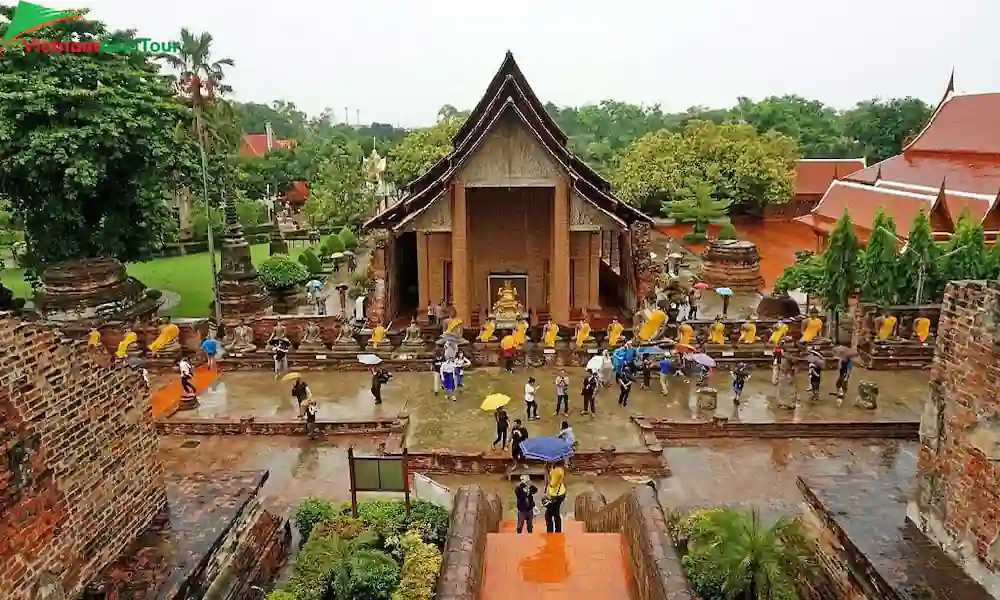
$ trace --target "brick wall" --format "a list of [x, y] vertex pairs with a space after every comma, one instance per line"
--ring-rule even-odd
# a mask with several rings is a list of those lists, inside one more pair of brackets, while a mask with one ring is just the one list
[[124, 367], [109, 366], [107, 354], [87, 350], [85, 342], [63, 343], [54, 331], [17, 321], [7, 313], [0, 313], [0, 362], [0, 445], [5, 455], [0, 462], [0, 598], [31, 598], [40, 584], [61, 589], [71, 598], [79, 594], [86, 582], [138, 535], [166, 503], [162, 480], [162, 466], [155, 460], [156, 444], [148, 398], [138, 374]]
[[502, 507], [498, 494], [487, 493], [481, 486], [474, 484], [462, 486], [456, 492], [442, 563], [435, 594], [436, 600], [472, 600], [478, 597], [483, 573], [487, 533], [498, 533], [502, 514]]
[[1000, 489], [996, 486], [1000, 478], [1000, 315], [1000, 282], [965, 281], [949, 283], [943, 303], [928, 398], [921, 421], [918, 461], [918, 494], [907, 510], [907, 516], [930, 538], [938, 544], [992, 595], [1000, 597]]

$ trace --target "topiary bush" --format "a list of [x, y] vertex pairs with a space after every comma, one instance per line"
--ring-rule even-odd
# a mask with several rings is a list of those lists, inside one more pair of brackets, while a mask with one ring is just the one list
[[321, 252], [324, 257], [328, 257], [334, 253], [339, 252], [343, 252], [346, 248], [344, 243], [338, 235], [332, 234], [325, 238], [321, 244]]
[[432, 600], [437, 579], [442, 563], [442, 555], [440, 550], [434, 545], [421, 540], [427, 533], [417, 527], [411, 529], [405, 534], [393, 540], [392, 545], [400, 549], [404, 557], [399, 585], [392, 594], [391, 600]]
[[737, 238], [737, 233], [734, 227], [731, 223], [725, 223], [720, 229], [716, 237], [721, 240], [729, 240]]
[[366, 529], [361, 520], [345, 515], [337, 515], [333, 517], [315, 525], [311, 534], [311, 538], [326, 537], [339, 537], [343, 539], [355, 539]]
[[260, 278], [269, 289], [278, 290], [287, 288], [304, 283], [310, 278], [310, 273], [303, 265], [293, 260], [285, 254], [278, 254], [270, 257], [257, 268]]
[[691, 231], [691, 232], [686, 233], [681, 237], [684, 241], [692, 244], [703, 243], [707, 240], [707, 236], [704, 233]]
[[310, 275], [318, 275], [322, 270], [322, 263], [316, 254], [311, 248], [307, 248], [298, 256], [298, 262], [306, 268]]
[[316, 525], [333, 519], [336, 515], [336, 510], [333, 504], [325, 500], [313, 497], [308, 497], [296, 507], [294, 519], [297, 528], [303, 540], [308, 540], [313, 529]]
[[345, 226], [338, 234], [340, 239], [346, 248], [353, 251], [358, 247], [358, 239], [352, 230]]

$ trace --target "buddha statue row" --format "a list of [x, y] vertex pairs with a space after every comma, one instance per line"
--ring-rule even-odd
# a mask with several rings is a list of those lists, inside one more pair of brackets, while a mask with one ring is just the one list
[[[874, 339], [876, 343], [897, 343], [905, 341], [901, 334], [899, 321], [897, 317], [881, 310], [874, 320]], [[923, 312], [913, 319], [909, 339], [924, 345], [933, 335], [931, 331], [931, 320]]]
[[[229, 353], [236, 354], [252, 353], [258, 351], [253, 329], [241, 320], [222, 341], [224, 347]], [[316, 321], [310, 320], [306, 325], [297, 348], [298, 352], [323, 352], [328, 348], [322, 338], [322, 332]], [[287, 334], [287, 329], [281, 321], [276, 321], [272, 330], [265, 342], [265, 348], [284, 343], [287, 347], [292, 348], [292, 343]], [[340, 326], [338, 336], [334, 342], [333, 346], [352, 346], [356, 348], [357, 344], [353, 337], [355, 332], [350, 325], [345, 323]]]

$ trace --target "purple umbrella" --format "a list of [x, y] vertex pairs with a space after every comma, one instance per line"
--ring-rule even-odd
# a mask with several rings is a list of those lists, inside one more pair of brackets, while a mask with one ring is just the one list
[[555, 436], [538, 436], [540, 437], [529, 438], [521, 442], [521, 449], [525, 458], [539, 460], [546, 462], [555, 462], [571, 456], [573, 452], [572, 446], [563, 439]]
[[716, 366], [716, 362], [713, 358], [708, 355], [704, 353], [696, 353], [692, 354], [689, 354], [687, 358], [692, 361], [696, 363], [706, 367], [711, 368]]

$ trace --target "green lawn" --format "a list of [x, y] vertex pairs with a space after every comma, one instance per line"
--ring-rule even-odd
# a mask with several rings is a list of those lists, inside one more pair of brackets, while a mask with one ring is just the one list
[[[212, 299], [211, 280], [211, 268], [208, 253], [197, 253], [183, 256], [160, 258], [144, 263], [129, 264], [126, 271], [150, 288], [173, 291], [181, 296], [180, 303], [163, 313], [175, 317], [206, 317], [210, 315], [210, 304]], [[23, 278], [23, 269], [5, 269], [0, 272], [0, 282], [12, 290], [17, 297], [29, 298], [34, 294]], [[259, 244], [251, 247], [253, 263], [258, 265], [269, 257], [268, 244]], [[290, 255], [294, 260], [306, 247], [298, 246], [288, 250]], [[221, 265], [221, 260], [217, 259], [217, 267]]]

